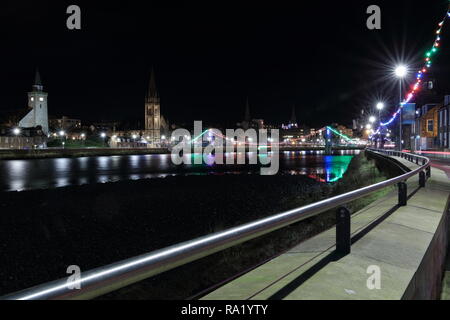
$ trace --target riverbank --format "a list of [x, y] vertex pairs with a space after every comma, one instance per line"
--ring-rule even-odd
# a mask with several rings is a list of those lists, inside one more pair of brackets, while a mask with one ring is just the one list
[[[170, 154], [170, 150], [167, 148], [63, 148], [50, 148], [46, 149], [0, 149], [0, 160], [21, 160], [34, 159], [57, 158], [69, 158], [95, 156], [135, 155], [156, 154]], [[324, 150], [324, 147], [281, 147], [279, 151], [317, 151]], [[343, 147], [336, 146], [331, 149], [337, 151], [346, 150], [364, 150], [364, 147]]]
[[126, 155], [158, 154], [166, 154], [170, 151], [166, 148], [74, 148], [68, 149], [53, 148], [51, 149], [40, 149], [18, 150], [0, 149], [0, 160], [17, 160], [34, 159], [57, 158], [85, 157], [90, 156], [103, 156]]
[[[84, 271], [100, 266], [254, 220], [385, 179], [386, 175], [377, 169], [375, 163], [362, 155], [354, 157], [344, 178], [336, 184], [323, 184], [304, 176], [280, 175], [275, 176], [241, 175], [170, 177], [159, 179], [127, 181], [43, 190], [2, 193], [0, 224], [0, 243], [5, 260], [0, 271], [0, 294], [8, 293], [48, 281], [67, 276], [65, 272], [69, 265], [77, 265]], [[266, 236], [187, 265], [111, 294], [109, 298], [181, 299], [186, 298], [258, 264], [333, 225], [335, 212], [329, 212], [283, 229]], [[351, 210], [363, 206], [372, 200], [367, 198], [350, 205]]]

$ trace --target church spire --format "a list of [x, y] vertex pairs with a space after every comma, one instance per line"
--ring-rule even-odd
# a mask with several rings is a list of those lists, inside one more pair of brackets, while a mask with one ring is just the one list
[[152, 68], [151, 75], [149, 84], [149, 88], [147, 94], [147, 98], [157, 98], [158, 94], [157, 93], [156, 87], [155, 76], [153, 66]]
[[294, 124], [293, 125], [297, 124], [296, 116], [295, 111], [295, 105], [292, 106], [292, 111], [291, 115], [290, 124]]
[[41, 80], [40, 74], [38, 68], [36, 68], [35, 78], [33, 86], [33, 90], [37, 91], [41, 91], [43, 90], [43, 86]]

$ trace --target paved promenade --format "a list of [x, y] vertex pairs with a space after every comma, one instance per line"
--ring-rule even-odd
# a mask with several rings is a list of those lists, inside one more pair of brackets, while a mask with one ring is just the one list
[[[414, 283], [426, 283], [426, 281], [417, 281], [416, 271], [423, 266], [422, 262], [437, 232], [442, 229], [443, 215], [446, 211], [450, 190], [450, 181], [445, 172], [434, 167], [425, 188], [418, 188], [418, 175], [408, 180], [408, 205], [404, 207], [397, 207], [398, 196], [396, 188], [392, 188], [392, 192], [352, 215], [351, 223], [352, 239], [352, 253], [343, 257], [337, 257], [334, 252], [335, 246], [335, 227], [302, 243], [283, 254], [206, 295], [202, 299], [233, 300], [258, 299], [292, 299], [296, 300], [317, 299], [403, 299], [406, 292], [413, 292]], [[370, 268], [379, 268], [381, 289], [369, 289], [367, 285]], [[416, 168], [416, 165], [403, 159], [393, 157], [409, 168]]]

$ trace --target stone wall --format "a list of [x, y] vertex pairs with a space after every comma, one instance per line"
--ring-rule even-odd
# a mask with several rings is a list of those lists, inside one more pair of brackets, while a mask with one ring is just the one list
[[28, 137], [18, 136], [0, 136], [0, 149], [32, 149], [37, 148], [40, 146], [46, 146], [47, 138], [43, 136]]

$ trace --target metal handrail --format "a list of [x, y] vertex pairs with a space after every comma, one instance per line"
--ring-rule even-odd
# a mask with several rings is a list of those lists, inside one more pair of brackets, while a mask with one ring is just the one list
[[[404, 158], [412, 159], [417, 162], [422, 159], [422, 165], [416, 169], [396, 177], [340, 195], [304, 206], [226, 230], [158, 250], [82, 273], [78, 280], [69, 281], [65, 278], [40, 285], [15, 293], [1, 297], [1, 299], [16, 300], [43, 299], [88, 299], [97, 297], [172, 269], [242, 243], [319, 214], [370, 194], [381, 189], [398, 183], [402, 183], [411, 177], [426, 170], [429, 177], [430, 160], [422, 156], [394, 151], [374, 150], [368, 149], [369, 152], [400, 156]], [[78, 284], [81, 289], [70, 289], [69, 284], [72, 288]]]

